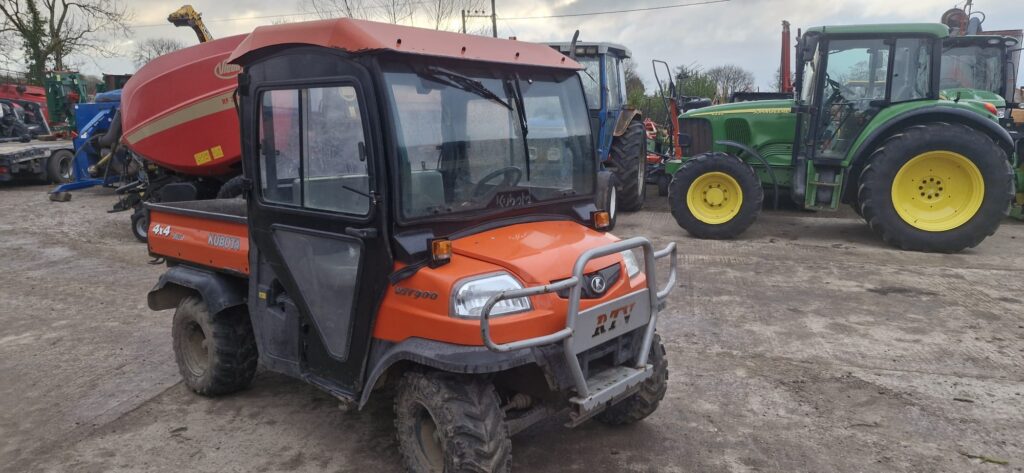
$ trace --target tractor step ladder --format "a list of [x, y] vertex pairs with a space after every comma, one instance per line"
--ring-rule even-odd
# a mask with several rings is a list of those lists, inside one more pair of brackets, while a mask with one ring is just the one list
[[807, 187], [805, 197], [805, 207], [809, 209], [824, 210], [835, 210], [839, 208], [845, 175], [847, 169], [842, 166], [836, 166], [808, 163]]

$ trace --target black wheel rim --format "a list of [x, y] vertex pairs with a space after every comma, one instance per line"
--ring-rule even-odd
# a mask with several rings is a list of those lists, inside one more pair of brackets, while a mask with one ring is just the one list
[[197, 322], [190, 322], [185, 329], [182, 351], [186, 367], [193, 376], [200, 377], [204, 375], [208, 368], [209, 362], [208, 358], [207, 339], [202, 327]]
[[425, 407], [420, 404], [414, 417], [414, 429], [417, 451], [423, 462], [431, 472], [443, 473], [444, 469], [444, 449], [441, 434], [433, 418]]

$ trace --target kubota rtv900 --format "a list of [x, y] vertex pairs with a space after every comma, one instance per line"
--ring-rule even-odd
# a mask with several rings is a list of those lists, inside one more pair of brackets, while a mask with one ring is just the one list
[[[180, 371], [188, 387], [205, 396], [229, 393], [247, 386], [257, 365], [304, 380], [345, 401], [362, 407], [377, 386], [395, 383], [398, 443], [406, 466], [413, 471], [508, 471], [510, 464], [510, 434], [567, 409], [569, 426], [594, 417], [608, 424], [634, 423], [655, 411], [667, 388], [667, 360], [655, 328], [659, 310], [675, 280], [675, 245], [656, 252], [646, 238], [619, 239], [605, 232], [609, 215], [595, 206], [600, 180], [577, 63], [546, 46], [345, 19], [260, 27], [239, 44], [229, 60], [243, 68], [237, 80], [246, 198], [150, 205], [150, 253], [165, 258], [169, 268], [148, 296], [152, 310], [174, 309], [173, 342]], [[656, 259], [671, 258], [666, 286], [656, 284]]]

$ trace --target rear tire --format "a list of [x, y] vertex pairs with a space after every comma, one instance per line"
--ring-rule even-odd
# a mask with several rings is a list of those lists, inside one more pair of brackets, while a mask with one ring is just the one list
[[930, 252], [953, 253], [975, 246], [996, 231], [1009, 210], [1014, 194], [1013, 171], [1004, 151], [984, 133], [964, 125], [935, 122], [908, 128], [888, 138], [872, 155], [860, 177], [858, 195], [861, 212], [871, 228], [888, 244], [906, 250]]
[[641, 209], [644, 203], [646, 190], [646, 135], [644, 127], [640, 120], [634, 119], [622, 135], [613, 138], [609, 154], [610, 170], [616, 174], [618, 189], [618, 209], [624, 211], [636, 211]]
[[395, 404], [396, 419], [395, 423], [400, 452], [407, 471], [456, 473], [471, 472], [509, 472], [511, 468], [511, 439], [494, 385], [482, 379], [439, 372], [422, 372], [410, 371], [405, 374], [399, 384]]
[[233, 177], [227, 181], [221, 186], [216, 195], [216, 199], [229, 199], [238, 197], [242, 197], [244, 188], [243, 183], [244, 176], [240, 175]]
[[680, 226], [695, 237], [706, 239], [731, 239], [743, 233], [757, 219], [765, 196], [759, 180], [751, 166], [736, 156], [720, 152], [699, 154], [685, 162], [673, 177], [669, 187], [669, 198], [672, 215]]
[[172, 327], [173, 348], [180, 373], [186, 385], [196, 393], [206, 396], [215, 396], [236, 392], [248, 386], [256, 371], [258, 354], [250, 320], [244, 308], [229, 308], [217, 314], [211, 314], [202, 299], [196, 296], [190, 296], [181, 300], [175, 312]]
[[71, 151], [62, 149], [55, 152], [47, 159], [47, 176], [50, 181], [57, 184], [61, 184], [70, 182], [74, 180], [74, 155]]
[[644, 419], [657, 410], [660, 403], [667, 391], [668, 383], [668, 364], [665, 349], [658, 334], [654, 334], [649, 359], [654, 371], [651, 377], [642, 383], [640, 390], [595, 416], [595, 420], [610, 425], [627, 425]]

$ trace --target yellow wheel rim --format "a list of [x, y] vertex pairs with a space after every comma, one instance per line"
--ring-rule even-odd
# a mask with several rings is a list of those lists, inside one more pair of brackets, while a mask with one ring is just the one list
[[687, 202], [688, 208], [695, 218], [707, 224], [721, 224], [729, 221], [739, 213], [743, 199], [743, 194], [739, 183], [730, 175], [720, 172], [709, 172], [698, 177], [690, 186], [687, 193]]
[[897, 214], [908, 224], [923, 231], [938, 232], [952, 230], [968, 222], [979, 210], [983, 201], [985, 189], [983, 176], [975, 164], [963, 155], [949, 151], [930, 151], [916, 156], [902, 166], [896, 175], [891, 190], [892, 201]]

